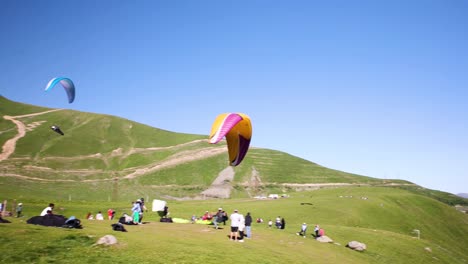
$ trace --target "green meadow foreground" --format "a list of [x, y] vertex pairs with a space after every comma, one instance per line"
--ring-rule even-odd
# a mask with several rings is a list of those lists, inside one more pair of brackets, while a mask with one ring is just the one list
[[[468, 216], [457, 211], [452, 207], [427, 197], [403, 190], [380, 187], [353, 187], [291, 193], [291, 197], [274, 200], [232, 199], [217, 199], [197, 201], [168, 201], [170, 216], [189, 219], [192, 214], [201, 215], [207, 210], [214, 211], [220, 206], [230, 213], [236, 208], [243, 214], [251, 212], [253, 219], [262, 218], [264, 223], [252, 223], [253, 238], [242, 243], [230, 241], [227, 236], [229, 232], [229, 222], [219, 230], [207, 225], [193, 224], [160, 223], [156, 212], [146, 212], [143, 225], [125, 226], [129, 232], [115, 232], [109, 226], [117, 220], [92, 221], [83, 219], [87, 212], [105, 211], [111, 207], [117, 211], [117, 218], [124, 212], [130, 212], [130, 202], [50, 201], [23, 201], [25, 216], [21, 218], [5, 217], [11, 224], [0, 224], [0, 263], [239, 263], [468, 263]], [[38, 215], [48, 202], [56, 202], [56, 213], [69, 217], [73, 215], [82, 220], [83, 229], [69, 229], [31, 225], [25, 223], [31, 216]], [[335, 243], [319, 243], [311, 235], [314, 224], [319, 224]], [[113, 246], [95, 245], [98, 238], [111, 233], [118, 239], [118, 244]], [[277, 216], [285, 217], [286, 229], [268, 228], [267, 222]], [[354, 240], [365, 243], [368, 249], [363, 252], [356, 252], [344, 246]], [[304, 221], [309, 225], [307, 238], [295, 235]], [[420, 230], [421, 239], [414, 232], [415, 228]]]

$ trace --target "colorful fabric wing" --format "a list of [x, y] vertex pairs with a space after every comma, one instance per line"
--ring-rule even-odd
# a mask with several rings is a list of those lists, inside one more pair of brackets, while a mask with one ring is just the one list
[[50, 90], [59, 83], [62, 85], [65, 90], [67, 94], [69, 103], [71, 103], [74, 101], [75, 95], [75, 87], [72, 81], [68, 78], [61, 77], [57, 77], [52, 79], [48, 82], [48, 83], [45, 89], [45, 91], [49, 91]]
[[240, 164], [244, 158], [248, 150], [250, 143], [252, 134], [252, 130], [250, 118], [247, 115], [239, 113], [226, 113], [218, 116], [212, 126], [209, 143], [214, 144], [218, 143], [222, 138], [226, 137], [228, 148], [230, 166], [236, 166]]

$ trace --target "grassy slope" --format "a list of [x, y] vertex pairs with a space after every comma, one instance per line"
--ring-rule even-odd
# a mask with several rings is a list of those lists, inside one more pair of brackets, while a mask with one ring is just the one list
[[6, 98], [0, 95], [0, 114], [2, 114], [2, 116], [6, 114], [12, 116], [14, 116], [28, 114], [46, 111], [52, 109], [48, 108], [42, 107], [26, 104], [16, 102], [9, 100]]
[[427, 189], [415, 186], [397, 186], [394, 188], [404, 189], [412, 192], [418, 194], [432, 198], [444, 203], [452, 206], [457, 205], [468, 206], [468, 199], [453, 194], [440, 191], [436, 190]]
[[[149, 212], [145, 215], [146, 225], [127, 227], [129, 233], [117, 233], [110, 230], [110, 222], [83, 221], [85, 228], [81, 230], [70, 230], [26, 225], [23, 221], [40, 211], [45, 203], [36, 200], [24, 201], [26, 217], [21, 219], [9, 218], [13, 224], [0, 224], [2, 248], [8, 248], [0, 258], [1, 263], [97, 263], [125, 263], [132, 260], [141, 263], [218, 263], [220, 258], [226, 263], [238, 263], [240, 257], [244, 262], [263, 263], [466, 263], [468, 259], [466, 248], [468, 244], [468, 216], [460, 213], [448, 206], [432, 199], [403, 190], [371, 187], [355, 187], [320, 190], [311, 192], [295, 193], [291, 198], [275, 200], [262, 200], [240, 199], [168, 202], [172, 217], [188, 218], [193, 214], [201, 215], [205, 210], [214, 210], [220, 206], [231, 212], [235, 207], [243, 213], [250, 211], [254, 219], [260, 217], [267, 221], [279, 215], [286, 219], [286, 230], [267, 229], [266, 223], [253, 225], [253, 239], [241, 244], [227, 240], [228, 229], [216, 230], [202, 225], [157, 223], [157, 214]], [[125, 203], [58, 201], [58, 214], [82, 216], [89, 211], [106, 210], [110, 207], [116, 209], [119, 215], [130, 207]], [[309, 232], [317, 222], [337, 244], [320, 244], [310, 237], [304, 238], [295, 235], [303, 221], [309, 223]], [[121, 241], [118, 246], [109, 248], [92, 246], [96, 239], [107, 234], [113, 234]], [[360, 254], [343, 246], [352, 239], [367, 243], [368, 250]], [[421, 229], [421, 240], [416, 239], [412, 229]], [[432, 252], [425, 251], [425, 247], [431, 248]], [[27, 248], [23, 241], [28, 241]]]
[[[17, 149], [10, 159], [3, 161], [0, 167], [0, 173], [10, 173], [51, 180], [72, 180], [77, 181], [98, 179], [107, 181], [99, 183], [55, 183], [65, 190], [63, 196], [86, 197], [90, 194], [82, 190], [90, 189], [103, 193], [105, 198], [112, 197], [122, 199], [128, 199], [134, 186], [150, 195], [166, 195], [179, 196], [194, 195], [205, 189], [226, 165], [227, 153], [153, 172], [131, 181], [123, 180], [109, 188], [112, 178], [125, 175], [132, 171], [128, 169], [151, 165], [183, 151], [205, 148], [209, 145], [204, 142], [175, 147], [180, 144], [206, 138], [206, 136], [171, 132], [151, 127], [128, 120], [111, 116], [94, 114], [68, 110], [62, 110], [42, 115], [20, 118], [26, 125], [38, 122], [43, 122], [17, 142]], [[237, 197], [247, 197], [247, 193], [242, 183], [249, 182], [253, 170], [257, 171], [264, 185], [255, 191], [260, 193], [290, 191], [292, 190], [278, 185], [284, 183], [361, 183], [378, 185], [382, 180], [329, 169], [286, 153], [265, 149], [251, 148], [242, 165], [235, 168], [234, 189], [233, 195]], [[56, 192], [48, 183], [0, 177], [0, 189], [4, 194], [11, 193], [8, 187], [12, 182], [21, 187], [15, 190], [22, 196], [46, 196]], [[0, 115], [21, 115], [46, 111], [51, 109], [14, 102], [0, 96]], [[403, 187], [431, 197], [451, 205], [457, 204], [466, 205], [468, 200], [445, 193], [413, 187]], [[15, 135], [16, 125], [0, 118], [0, 144]], [[147, 148], [149, 147], [170, 147], [155, 151], [127, 154], [133, 148]], [[62, 137], [48, 129], [51, 124], [59, 124], [65, 133]], [[42, 170], [32, 170], [29, 166], [51, 168]], [[32, 191], [36, 185], [41, 186], [41, 191]], [[390, 182], [409, 183], [399, 179]], [[221, 143], [210, 147], [224, 147]], [[122, 155], [113, 155], [116, 150]]]
[[271, 183], [321, 183], [325, 182], [334, 183], [372, 183], [381, 182], [381, 180], [349, 173], [338, 171], [323, 167], [315, 163], [282, 152], [265, 149], [252, 148], [244, 161], [245, 165], [238, 170], [239, 174], [243, 175], [243, 179], [250, 177], [251, 172], [249, 168], [253, 167], [260, 172], [260, 177]]
[[[203, 141], [187, 145], [177, 145], [201, 139], [206, 139], [206, 136], [170, 132], [116, 117], [68, 110], [63, 110], [36, 116], [19, 118], [26, 125], [41, 123], [17, 142], [16, 150], [10, 158], [0, 164], [0, 173], [10, 173], [49, 180], [70, 180], [74, 181], [93, 180], [109, 180], [101, 183], [54, 183], [66, 190], [63, 195], [77, 197], [89, 195], [83, 189], [89, 188], [104, 194], [104, 200], [110, 196], [126, 200], [131, 192], [130, 184], [153, 194], [179, 196], [194, 195], [207, 188], [218, 175], [227, 165], [227, 153], [200, 160], [185, 163], [174, 167], [152, 172], [131, 181], [125, 180], [119, 181], [118, 188], [109, 188], [109, 182], [115, 177], [123, 176], [143, 166], [151, 166], [181, 152], [195, 149], [224, 147], [224, 144], [210, 145]], [[286, 153], [265, 149], [251, 148], [242, 165], [235, 168], [236, 174], [234, 179], [235, 189], [234, 195], [238, 197], [248, 197], [241, 184], [249, 180], [254, 169], [258, 172], [266, 190], [281, 191], [277, 184], [286, 183], [320, 183], [327, 182], [350, 183], [381, 183], [381, 180], [329, 169]], [[0, 183], [7, 187], [10, 182], [22, 183], [18, 191], [31, 196], [47, 195], [55, 192], [48, 184], [8, 178], [1, 178]], [[21, 114], [39, 112], [49, 109], [35, 107], [9, 101], [5, 98], [0, 98], [1, 114]], [[5, 128], [5, 133], [0, 136], [5, 139], [14, 135], [13, 124], [7, 125], [5, 119], [0, 125]], [[154, 148], [155, 146], [163, 149], [132, 154], [128, 151], [137, 148]], [[59, 125], [66, 135], [60, 136], [48, 128], [54, 124]], [[41, 191], [31, 191], [36, 184], [41, 187]], [[167, 185], [177, 185], [181, 188], [167, 187]], [[35, 167], [50, 168], [39, 170], [30, 167]]]
[[26, 114], [40, 112], [45, 111], [50, 109], [26, 104], [22, 104], [11, 101], [0, 95], [0, 118], [1, 116], [0, 123], [0, 145], [3, 145], [5, 141], [15, 136], [16, 134], [16, 126], [11, 122], [3, 119], [3, 115], [8, 115], [13, 116]]

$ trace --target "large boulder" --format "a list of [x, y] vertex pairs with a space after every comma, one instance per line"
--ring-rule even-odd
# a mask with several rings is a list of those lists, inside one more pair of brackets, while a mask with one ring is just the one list
[[333, 243], [333, 240], [327, 236], [323, 235], [325, 236], [321, 236], [315, 239], [318, 241], [324, 243]]
[[366, 244], [356, 241], [352, 241], [350, 242], [345, 246], [348, 247], [354, 250], [359, 251], [363, 251], [367, 249]]
[[96, 244], [101, 245], [101, 244], [106, 245], [112, 245], [117, 244], [117, 240], [115, 236], [111, 235], [105, 235], [98, 240]]

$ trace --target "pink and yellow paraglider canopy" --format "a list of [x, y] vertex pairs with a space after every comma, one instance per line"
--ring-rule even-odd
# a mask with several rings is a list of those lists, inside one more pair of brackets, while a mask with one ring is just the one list
[[209, 139], [209, 143], [216, 144], [225, 137], [226, 137], [228, 147], [230, 166], [236, 166], [240, 164], [244, 158], [248, 150], [252, 134], [252, 128], [250, 119], [247, 115], [240, 113], [225, 113], [217, 116], [212, 126], [212, 127]]

